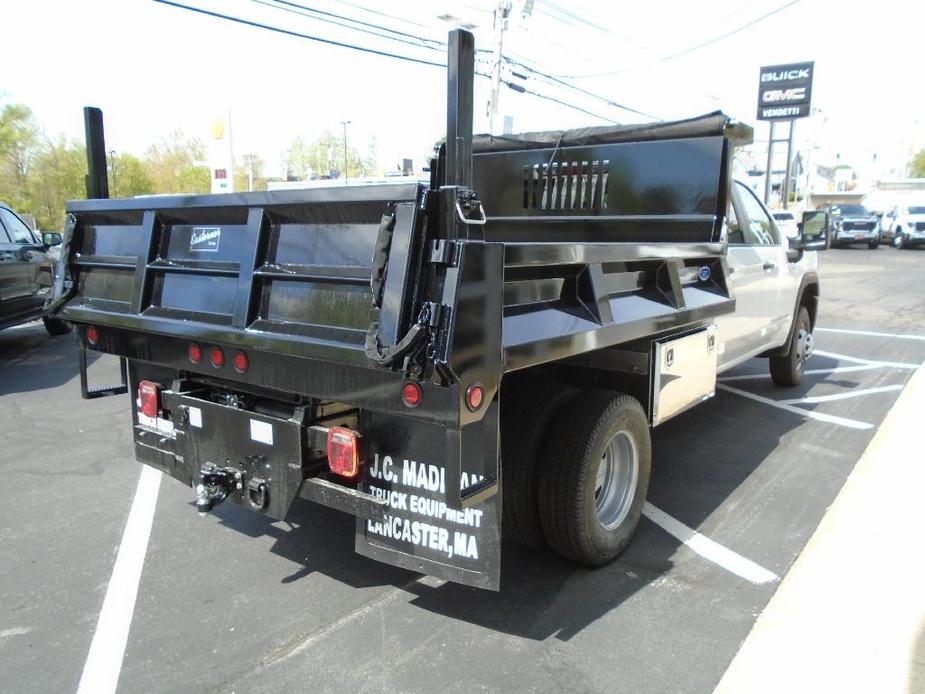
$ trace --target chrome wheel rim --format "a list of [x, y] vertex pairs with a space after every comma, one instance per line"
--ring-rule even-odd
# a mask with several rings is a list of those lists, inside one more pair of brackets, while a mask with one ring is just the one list
[[813, 338], [812, 334], [805, 326], [801, 326], [798, 332], [797, 339], [797, 369], [802, 372], [805, 367], [806, 362], [812, 354], [813, 350]]
[[637, 484], [639, 466], [637, 449], [633, 438], [624, 430], [615, 434], [606, 447], [597, 470], [594, 496], [596, 516], [603, 527], [608, 530], [617, 527], [626, 519], [633, 501]]

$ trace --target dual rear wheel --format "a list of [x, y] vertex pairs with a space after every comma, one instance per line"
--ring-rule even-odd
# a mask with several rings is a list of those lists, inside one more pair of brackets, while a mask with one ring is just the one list
[[[599, 566], [612, 560], [627, 546], [638, 523], [648, 488], [651, 465], [651, 445], [647, 417], [637, 400], [625, 394], [608, 391], [581, 391], [548, 382], [540, 387], [553, 394], [544, 408], [535, 399], [532, 409], [518, 404], [518, 397], [506, 414], [503, 436], [503, 466], [504, 522], [510, 536], [532, 546], [547, 545], [557, 553], [581, 563]], [[516, 440], [524, 442], [528, 431], [533, 431], [532, 443], [519, 449], [506, 447]], [[527, 396], [538, 392], [528, 388]]]

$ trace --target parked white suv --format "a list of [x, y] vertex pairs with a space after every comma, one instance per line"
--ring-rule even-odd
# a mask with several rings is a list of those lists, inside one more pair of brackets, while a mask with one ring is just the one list
[[925, 205], [901, 205], [893, 208], [883, 216], [881, 223], [881, 235], [883, 239], [893, 241], [894, 245], [902, 248], [925, 244]]

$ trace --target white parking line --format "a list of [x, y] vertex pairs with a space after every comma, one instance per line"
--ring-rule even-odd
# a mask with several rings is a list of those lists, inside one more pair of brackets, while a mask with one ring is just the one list
[[779, 579], [777, 575], [746, 558], [717, 543], [673, 518], [650, 503], [645, 501], [642, 513], [664, 530], [679, 540], [694, 552], [727, 570], [755, 584], [763, 584]]
[[873, 424], [804, 409], [722, 384], [717, 384], [717, 388], [748, 398], [767, 405], [805, 417], [854, 429], [863, 430], [873, 428]]
[[877, 387], [868, 389], [856, 390], [828, 395], [814, 396], [776, 401], [785, 404], [810, 404], [848, 399], [880, 393], [902, 390], [904, 386], [900, 385], [888, 385], [890, 386]]
[[115, 563], [78, 688], [78, 694], [110, 694], [116, 691], [150, 533], [162, 472], [144, 464], [122, 537]]
[[[864, 364], [862, 365], [805, 370], [803, 375], [816, 375], [870, 370], [882, 367], [878, 364]], [[765, 379], [770, 378], [766, 372], [756, 374], [749, 374], [720, 377], [716, 380], [720, 382], [750, 380]]]
[[813, 332], [823, 332], [847, 334], [871, 336], [882, 337], [894, 339], [901, 339], [921, 341], [925, 341], [925, 336], [919, 335], [898, 334], [859, 330], [828, 328], [815, 327]]
[[878, 366], [903, 369], [914, 370], [918, 369], [920, 365], [898, 362], [882, 361], [853, 357], [842, 354], [818, 350], [814, 350], [813, 355], [822, 356], [839, 360], [872, 366]]

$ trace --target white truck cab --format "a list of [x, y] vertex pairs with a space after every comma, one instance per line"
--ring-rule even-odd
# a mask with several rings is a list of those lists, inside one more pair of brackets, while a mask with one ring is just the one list
[[[727, 259], [736, 301], [736, 310], [731, 314], [716, 318], [719, 346], [718, 372], [725, 371], [755, 356], [770, 356], [772, 377], [779, 385], [793, 385], [801, 380], [805, 362], [812, 352], [812, 329], [815, 323], [818, 295], [817, 255], [815, 250], [799, 250], [799, 237], [791, 241], [779, 231], [770, 212], [749, 187], [738, 180], [732, 183], [731, 202], [726, 223]], [[818, 227], [826, 224], [823, 213], [812, 213]]]

